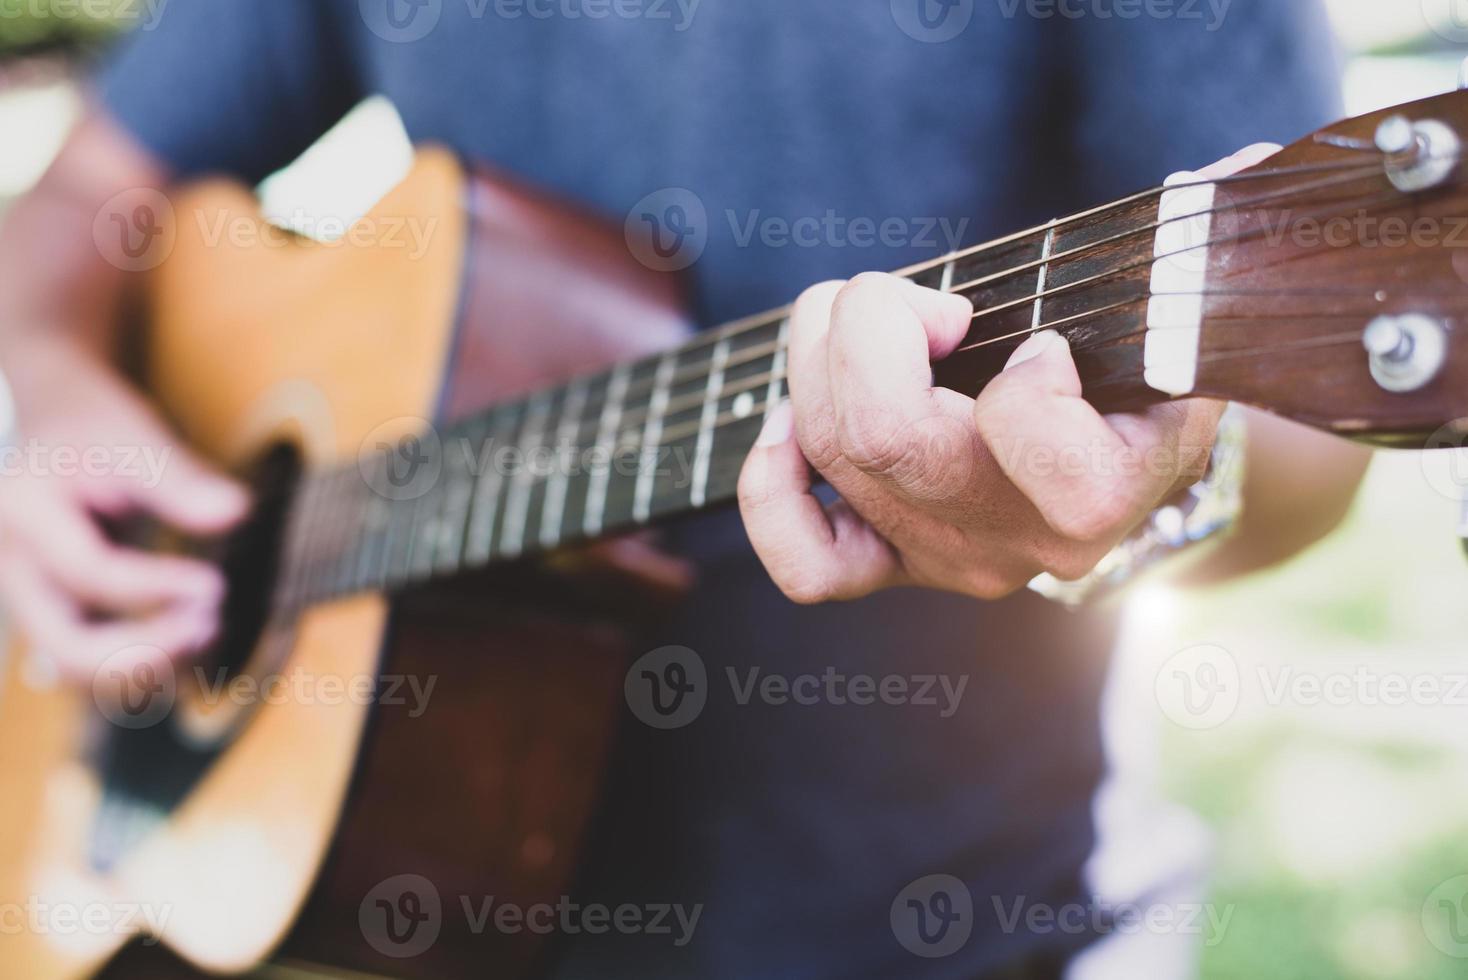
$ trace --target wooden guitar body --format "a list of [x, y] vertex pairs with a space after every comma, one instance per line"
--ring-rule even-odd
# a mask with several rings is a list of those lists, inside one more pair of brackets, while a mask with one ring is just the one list
[[[272, 956], [394, 976], [513, 975], [534, 960], [537, 936], [472, 932], [459, 910], [461, 896], [493, 896], [527, 905], [564, 895], [597, 793], [625, 668], [624, 624], [614, 612], [607, 588], [577, 589], [527, 564], [389, 601], [371, 593], [268, 619], [239, 677], [284, 694], [195, 712], [200, 676], [183, 665], [167, 685], [174, 712], [146, 729], [156, 733], [185, 715], [190, 745], [211, 763], [172, 789], [177, 804], [152, 815], [109, 812], [108, 742], [120, 732], [99, 707], [105, 697], [57, 686], [37, 658], [15, 645], [5, 660], [0, 699], [0, 766], [7, 798], [0, 812], [0, 904], [39, 912], [43, 927], [0, 930], [0, 975], [36, 978], [108, 975], [145, 977], [245, 971]], [[291, 446], [305, 472], [344, 466], [377, 443], [588, 369], [676, 342], [685, 331], [674, 282], [636, 266], [615, 231], [461, 169], [452, 155], [428, 149], [407, 180], [374, 210], [376, 241], [333, 245], [234, 232], [261, 227], [254, 200], [244, 189], [220, 183], [194, 187], [173, 200], [178, 243], [152, 279], [143, 365], [145, 384], [187, 442], [235, 472], [247, 473], [272, 447]], [[404, 959], [367, 918], [402, 874], [434, 881], [445, 912], [429, 948]], [[92, 926], [67, 929], [67, 909], [100, 909]], [[401, 230], [407, 221], [426, 233], [421, 255]], [[596, 297], [597, 303], [567, 308], [567, 294]]]

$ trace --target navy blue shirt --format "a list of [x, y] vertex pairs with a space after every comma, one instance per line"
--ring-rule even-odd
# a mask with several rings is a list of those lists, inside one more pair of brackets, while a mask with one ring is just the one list
[[[1334, 45], [1314, 0], [1135, 4], [1009, 0], [718, 0], [621, 3], [563, 0], [188, 0], [122, 46], [99, 81], [106, 106], [182, 176], [219, 171], [254, 180], [290, 161], [363, 96], [381, 92], [397, 106], [414, 141], [433, 141], [620, 221], [638, 200], [665, 188], [690, 189], [708, 210], [707, 248], [691, 269], [698, 320], [708, 325], [786, 303], [811, 282], [903, 265], [1157, 183], [1171, 170], [1200, 166], [1258, 139], [1291, 140], [1336, 116]], [[707, 705], [694, 723], [670, 732], [645, 726], [629, 711], [603, 818], [576, 897], [584, 902], [704, 905], [692, 941], [677, 947], [667, 936], [564, 936], [557, 968], [562, 977], [975, 977], [1078, 938], [1005, 929], [995, 907], [1084, 901], [1081, 867], [1093, 844], [1090, 801], [1103, 770], [1097, 708], [1112, 631], [1104, 616], [1066, 614], [1027, 594], [996, 604], [906, 590], [839, 607], [797, 608], [779, 598], [745, 548], [709, 560], [700, 589], [658, 638], [695, 649], [708, 675]], [[740, 694], [753, 668], [787, 677], [937, 677], [966, 685], [953, 713], [909, 703], [858, 705], [822, 694], [810, 706]], [[941, 958], [915, 956], [899, 893], [934, 874], [957, 879], [973, 904], [967, 939]], [[813, 217], [822, 230], [788, 241], [777, 229]], [[860, 235], [856, 220], [884, 225], [894, 234]]]

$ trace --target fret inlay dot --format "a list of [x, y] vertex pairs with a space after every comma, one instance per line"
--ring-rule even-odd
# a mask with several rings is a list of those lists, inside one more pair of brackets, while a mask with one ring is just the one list
[[732, 405], [732, 412], [736, 419], [744, 419], [750, 416], [755, 410], [755, 397], [753, 393], [746, 391], [736, 397]]

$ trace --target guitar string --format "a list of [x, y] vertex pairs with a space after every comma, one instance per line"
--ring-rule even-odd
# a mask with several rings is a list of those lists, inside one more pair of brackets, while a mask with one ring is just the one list
[[[1201, 180], [1193, 184], [1185, 182], [1163, 187], [1137, 195], [1125, 202], [1113, 203], [1090, 214], [1101, 214], [1119, 209], [1127, 204], [1172, 190], [1185, 189], [1190, 186], [1203, 186], [1207, 184], [1228, 183], [1236, 183], [1248, 180], [1256, 180], [1279, 176], [1292, 170], [1298, 172], [1323, 172], [1337, 170], [1350, 170], [1358, 172], [1363, 176], [1368, 175], [1375, 170], [1375, 165], [1328, 165], [1297, 168], [1281, 168], [1271, 171], [1260, 171], [1236, 175], [1231, 178], [1221, 178], [1212, 181], [1206, 180]], [[1010, 337], [1000, 338], [993, 338], [977, 346], [984, 346], [1017, 336], [1023, 336], [1036, 330], [1053, 329], [1058, 326], [1092, 317], [1139, 302], [1145, 297], [1140, 296], [1136, 298], [1112, 305], [1101, 310], [1091, 311], [1061, 321], [1043, 324]], [[1086, 248], [1079, 249], [1050, 258], [1052, 262], [1082, 254], [1091, 249], [1101, 247], [1111, 241], [1139, 234], [1151, 228], [1135, 229], [1116, 237], [1115, 239], [1094, 243]], [[997, 247], [997, 243], [989, 243], [969, 250], [935, 260], [929, 267], [936, 266], [958, 261], [962, 258], [986, 250], [991, 250]], [[771, 325], [765, 322], [752, 322], [746, 321], [744, 327], [737, 331], [725, 328], [710, 333], [718, 333], [723, 332], [726, 337], [736, 336], [740, 332]], [[1241, 205], [1233, 205], [1232, 207], [1249, 207], [1267, 200], [1287, 196], [1291, 193], [1303, 193], [1298, 188], [1275, 195], [1269, 195], [1257, 201], [1246, 202]], [[1040, 226], [1039, 231], [1051, 230], [1067, 226], [1076, 222], [1081, 218], [1073, 218], [1060, 221], [1053, 222], [1045, 226]], [[719, 417], [713, 427], [716, 429], [735, 422], [744, 421], [753, 414], [752, 410], [748, 415], [741, 418], [735, 418]], [[1201, 216], [1207, 213], [1213, 213], [1222, 209], [1216, 208], [1208, 212], [1201, 211], [1191, 215], [1184, 215], [1167, 221], [1179, 221]], [[1125, 267], [1121, 269], [1111, 270], [1099, 278], [1115, 275], [1130, 268], [1136, 268], [1148, 263], [1142, 262], [1130, 267]], [[757, 355], [741, 352], [741, 358], [740, 363], [746, 363], [765, 355], [762, 353]], [[986, 281], [993, 281], [993, 278], [1002, 278], [1018, 274], [1022, 269], [1012, 269], [998, 274]], [[1051, 292], [1056, 292], [1077, 288], [1082, 285], [1088, 284], [1086, 280], [1078, 283], [1072, 283]], [[975, 318], [993, 315], [1001, 310], [995, 309], [976, 312]], [[1044, 298], [1047, 294], [1043, 293], [1026, 301], [1014, 301], [1020, 305], [1025, 305], [1038, 299]], [[1173, 254], [1181, 254], [1207, 244], [1215, 244], [1215, 242], [1210, 242], [1188, 247]], [[760, 386], [746, 379], [743, 383], [745, 387], [741, 391]], [[972, 284], [966, 284], [952, 290], [956, 293], [968, 288], [972, 288]], [[1321, 185], [1330, 186], [1342, 182], [1336, 180], [1320, 182]], [[1028, 233], [1021, 232], [1006, 241], [1013, 241], [1023, 237]], [[1408, 195], [1393, 194], [1387, 200], [1395, 199], [1399, 197], [1404, 198]], [[1346, 180], [1357, 180], [1357, 173], [1352, 173]], [[1160, 227], [1168, 222], [1159, 221], [1153, 227]], [[683, 436], [674, 437], [670, 435], [667, 441], [672, 441]], [[1150, 261], [1154, 262], [1167, 256], [1158, 256]], [[578, 426], [578, 439], [580, 431], [585, 426]], [[702, 404], [703, 400], [701, 396], [696, 404]], [[972, 346], [960, 350], [972, 350]], [[1320, 188], [1306, 188], [1306, 191]], [[769, 345], [778, 348], [779, 344]], [[679, 354], [687, 353], [686, 349]], [[1107, 342], [1115, 343], [1114, 339]], [[738, 393], [731, 390], [730, 394]], [[1032, 265], [1038, 268], [1038, 263]], [[1352, 339], [1357, 335], [1351, 334]], [[757, 406], [755, 411], [762, 406]], [[1233, 356], [1239, 356], [1236, 352]]]
[[[340, 565], [344, 559], [355, 565], [359, 557], [358, 550], [364, 539], [357, 533], [343, 543], [347, 546], [338, 553], [317, 552], [307, 556], [307, 574], [294, 580], [301, 583], [296, 589], [284, 588], [281, 594], [287, 608], [293, 608], [360, 591], [380, 582], [384, 588], [389, 588], [387, 564], [394, 555], [389, 548], [383, 554], [384, 567], [363, 581], [354, 575], [341, 575]], [[1274, 343], [1249, 348], [1205, 354], [1186, 363], [1208, 363], [1276, 354], [1282, 351], [1313, 349], [1360, 341], [1359, 330], [1307, 339], [1288, 343]], [[753, 421], [771, 405], [769, 399], [758, 403], [749, 415], [735, 417], [730, 414], [721, 415], [713, 428], [718, 429], [735, 423]], [[584, 537], [579, 528], [573, 528], [570, 534], [561, 534], [558, 543], [571, 543]], [[407, 548], [410, 553], [419, 546], [411, 527]], [[1290, 314], [1265, 314], [1261, 319], [1296, 319]], [[1109, 345], [1104, 343], [1092, 343], [1074, 348], [1081, 351]], [[532, 474], [532, 486], [554, 474]], [[427, 571], [430, 578], [443, 573], [436, 565]], [[783, 376], [771, 372], [762, 379], [767, 383]], [[527, 553], [543, 550], [532, 542], [526, 549]], [[1126, 336], [1138, 336], [1148, 332], [1142, 329]], [[627, 527], [638, 526], [641, 522], [628, 520]], [[415, 579], [411, 575], [400, 584], [406, 585]], [[498, 556], [491, 547], [491, 562]], [[665, 442], [657, 448], [666, 448]]]
[[[1160, 261], [1179, 257], [1197, 249], [1235, 243], [1270, 232], [1267, 228], [1230, 237], [1221, 237], [1189, 245], [1172, 252], [1140, 259], [1079, 280], [977, 311], [970, 319], [975, 321], [1030, 306], [1056, 296], [1096, 285], [1121, 274], [1149, 267]], [[725, 368], [739, 366], [764, 357], [780, 349], [781, 344], [777, 341], [742, 350], [731, 356]], [[672, 399], [661, 411], [664, 417], [703, 406], [708, 397], [705, 390]], [[671, 389], [687, 383], [706, 381], [708, 365], [698, 362], [675, 374], [667, 387]], [[602, 400], [590, 400], [583, 408], [584, 419], [576, 425], [575, 438], [579, 441], [583, 430], [596, 426], [606, 402]], [[1027, 329], [958, 348], [953, 353], [961, 353], [1047, 329], [1053, 329], [1052, 325], [1042, 324]], [[621, 419], [625, 428], [646, 420], [653, 406], [647, 405], [626, 409]], [[1367, 209], [1378, 203], [1396, 200], [1400, 195], [1394, 192], [1383, 198], [1351, 199], [1344, 206], [1355, 204]], [[634, 390], [638, 393], [650, 392], [657, 382], [648, 378], [646, 383], [634, 386], [622, 394], [621, 399], [625, 404]], [[1266, 195], [1238, 206], [1252, 207], [1287, 195]], [[1128, 302], [1068, 318], [1075, 320], [1112, 310]], [[1332, 206], [1318, 213], [1333, 213], [1343, 205], [1332, 201]], [[974, 284], [951, 288], [954, 294], [960, 295]], [[1160, 223], [1149, 228], [1123, 234], [1121, 238], [1159, 227]], [[1301, 194], [1324, 188], [1317, 185], [1305, 189]], [[1199, 212], [1176, 220], [1199, 216], [1208, 212]], [[1051, 261], [1058, 261], [1064, 256], [1057, 256]]]
[[[1136, 304], [1147, 298], [1143, 293], [1137, 296], [1096, 310], [1087, 311], [1060, 321], [1051, 321], [1014, 334], [996, 338], [991, 338], [981, 343], [960, 349], [955, 353], [974, 349], [1025, 336], [1038, 330], [1053, 329], [1070, 324], [1081, 322], [1112, 311]], [[691, 429], [685, 434], [682, 430], [690, 426], [672, 427], [660, 442], [661, 445], [675, 442], [692, 434], [703, 428], [701, 422], [696, 429]], [[727, 394], [734, 395], [744, 391], [760, 387], [762, 382], [769, 382], [770, 378], [766, 377], [756, 381], [742, 379], [740, 383], [742, 387], [737, 390], [729, 390]], [[727, 418], [720, 416], [711, 428], [716, 429], [743, 420], [739, 418]], [[686, 407], [702, 406], [707, 394], [701, 394], [695, 400], [683, 399], [688, 403]], [[557, 445], [561, 444], [563, 440], [553, 442], [543, 441], [536, 449], [552, 448]], [[1217, 244], [1217, 241], [1207, 243], [1200, 243], [1187, 249], [1181, 250], [1177, 254], [1210, 244]], [[1108, 338], [1102, 341], [1103, 344], [1113, 344], [1124, 338]], [[684, 410], [684, 406], [680, 403], [679, 407], [666, 414], [674, 414], [678, 411]], [[577, 429], [577, 437], [579, 441], [580, 432], [585, 426], [580, 424]], [[1232, 237], [1236, 240], [1249, 236], [1241, 235]], [[1109, 274], [1114, 275], [1117, 270], [1112, 270]], [[1375, 203], [1375, 198], [1367, 204]], [[640, 445], [640, 442], [635, 442], [634, 445]], [[1394, 199], [1396, 195], [1392, 195], [1390, 199]], [[1071, 284], [1071, 289], [1077, 284]]]
[[[949, 292], [959, 295], [999, 280], [1082, 256], [1111, 244], [1160, 228], [1169, 223], [1188, 220], [1229, 210], [1254, 207], [1296, 194], [1306, 194], [1360, 178], [1356, 173], [1343, 180], [1338, 179], [1286, 190], [1231, 205], [1188, 214], [1136, 228], [1045, 259], [1029, 263], [950, 288]], [[978, 311], [972, 315], [975, 320], [1031, 305], [1057, 295], [1095, 284], [1109, 278], [1201, 247], [1229, 242], [1221, 239], [1197, 244], [1176, 252], [1148, 258], [1080, 280]], [[701, 360], [678, 369], [667, 383], [668, 389], [706, 379], [712, 356], [706, 362]], [[640, 379], [620, 394], [623, 403], [650, 393], [659, 384], [654, 377]], [[769, 344], [732, 353], [725, 368], [741, 365], [769, 353]], [[577, 439], [581, 430], [596, 425], [596, 417], [606, 406], [605, 399], [588, 402], [582, 409], [587, 418], [578, 426]], [[663, 409], [667, 413], [702, 405], [705, 395], [699, 393], [679, 400], [680, 407]], [[624, 423], [647, 418], [649, 406], [624, 412]], [[746, 325], [740, 332], [746, 333], [755, 329], [777, 327], [779, 318]], [[705, 345], [700, 341], [671, 353], [681, 358]], [[639, 362], [649, 367], [668, 354], [664, 354]], [[606, 372], [592, 376], [598, 381]]]

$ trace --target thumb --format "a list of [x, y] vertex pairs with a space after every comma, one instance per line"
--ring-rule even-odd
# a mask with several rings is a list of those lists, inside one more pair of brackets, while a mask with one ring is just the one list
[[1006, 365], [1005, 372], [998, 380], [1003, 387], [1018, 382], [1027, 388], [1043, 390], [1047, 394], [1071, 397], [1081, 397], [1083, 387], [1066, 338], [1056, 331], [1047, 330], [1033, 334], [1014, 351]]

